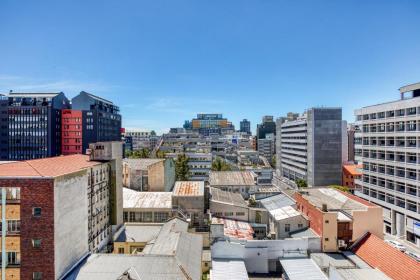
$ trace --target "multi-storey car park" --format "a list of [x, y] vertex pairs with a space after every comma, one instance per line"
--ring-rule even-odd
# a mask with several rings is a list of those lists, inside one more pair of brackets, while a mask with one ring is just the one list
[[355, 110], [356, 119], [355, 148], [356, 160], [362, 164], [362, 178], [356, 181], [356, 187], [355, 194], [383, 207], [384, 225], [385, 232], [405, 239], [420, 247], [420, 152], [420, 82], [400, 88], [401, 99], [396, 101], [374, 105]]

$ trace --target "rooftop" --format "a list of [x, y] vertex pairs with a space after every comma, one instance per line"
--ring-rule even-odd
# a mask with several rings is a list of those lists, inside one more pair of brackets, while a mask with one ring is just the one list
[[370, 233], [368, 233], [354, 244], [352, 250], [355, 254], [372, 267], [380, 270], [383, 272], [389, 277], [396, 280], [415, 279], [420, 279], [420, 266], [418, 262], [397, 249], [388, 244], [378, 237]]
[[326, 280], [328, 279], [323, 273], [319, 267], [317, 266], [313, 260], [306, 258], [299, 258], [295, 259], [285, 259], [279, 260], [284, 270], [287, 275], [289, 280], [303, 280], [301, 279], [310, 280]]
[[123, 208], [129, 208], [152, 209], [172, 209], [172, 192], [141, 192], [126, 188], [123, 188]]
[[102, 164], [101, 162], [88, 160], [90, 156], [78, 154], [76, 155], [70, 155], [23, 161], [5, 163], [0, 165], [0, 177], [34, 177], [47, 178], [56, 177], [80, 171], [93, 166]]
[[267, 198], [261, 199], [260, 202], [264, 208], [268, 210], [269, 211], [281, 208], [286, 206], [290, 206], [295, 205], [295, 201], [288, 196], [284, 194], [279, 194]]
[[160, 231], [163, 225], [157, 224], [152, 225], [130, 224], [125, 224], [124, 228], [119, 235], [115, 241], [116, 242], [131, 242], [146, 243], [156, 238]]
[[341, 211], [351, 216], [353, 211], [362, 210], [366, 210], [370, 206], [374, 206], [374, 205], [355, 196], [330, 188], [308, 188], [301, 192], [300, 194], [313, 205], [321, 210], [324, 203], [327, 207], [328, 211]]
[[123, 163], [125, 163], [131, 168], [137, 170], [147, 170], [149, 166], [154, 164], [160, 162], [164, 161], [166, 159], [130, 159], [128, 158], [123, 160]]
[[343, 164], [343, 169], [346, 171], [350, 174], [354, 176], [358, 176], [362, 175], [362, 172], [359, 170], [363, 167], [362, 166], [361, 164], [345, 164], [344, 166]]
[[211, 198], [211, 200], [239, 206], [247, 207], [247, 205], [241, 194], [239, 193], [230, 192], [221, 190], [217, 188], [210, 188]]
[[173, 191], [173, 195], [176, 196], [204, 196], [204, 181], [177, 181], [175, 184]]
[[39, 98], [52, 98], [60, 94], [62, 92], [52, 93], [43, 92], [29, 93], [10, 92], [8, 94], [9, 97], [13, 97], [30, 98], [36, 97]]
[[218, 280], [232, 279], [233, 280], [247, 280], [248, 276], [244, 261], [243, 260], [227, 259], [214, 259], [212, 262], [212, 275], [211, 279]]
[[281, 220], [290, 218], [298, 216], [301, 216], [301, 213], [295, 209], [291, 206], [284, 206], [284, 207], [276, 209], [269, 211], [270, 215], [273, 216], [276, 221], [280, 221]]
[[356, 268], [341, 268], [339, 269], [334, 269], [333, 272], [329, 272], [331, 273], [338, 274], [340, 278], [338, 279], [347, 280], [373, 280], [371, 279], [380, 280], [392, 280], [383, 273], [380, 270], [369, 268], [360, 269]]
[[228, 219], [213, 217], [212, 220], [212, 224], [223, 224], [224, 226], [224, 235], [231, 238], [242, 240], [253, 240], [253, 237], [254, 231], [250, 224], [246, 222], [239, 221]]
[[310, 258], [322, 269], [327, 269], [331, 267], [344, 268], [354, 268], [356, 267], [354, 263], [348, 259], [343, 255], [339, 253], [311, 253]]
[[305, 228], [307, 229], [301, 229], [296, 231], [290, 232], [290, 237], [293, 238], [301, 238], [314, 237], [318, 237], [320, 236], [316, 233], [310, 228]]
[[209, 181], [210, 185], [215, 186], [230, 186], [255, 185], [255, 176], [253, 172], [249, 171], [211, 171], [209, 175]]

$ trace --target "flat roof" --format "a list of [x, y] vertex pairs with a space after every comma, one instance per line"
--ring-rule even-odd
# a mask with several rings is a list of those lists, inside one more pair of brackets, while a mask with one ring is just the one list
[[176, 196], [204, 196], [204, 181], [176, 181], [175, 184], [173, 191], [173, 195]]
[[238, 206], [247, 207], [247, 205], [244, 199], [240, 193], [237, 193], [220, 190], [221, 189], [211, 187], [210, 190], [211, 196], [211, 200], [214, 201], [221, 202], [229, 204]]
[[326, 268], [334, 267], [341, 268], [356, 268], [356, 265], [350, 260], [343, 255], [339, 253], [311, 253], [310, 257], [321, 269]]
[[284, 270], [287, 275], [289, 280], [303, 280], [301, 279], [310, 280], [329, 280], [323, 273], [320, 268], [316, 265], [314, 261], [308, 258], [296, 258], [294, 259], [281, 259], [280, 262]]
[[225, 236], [241, 240], [253, 240], [253, 237], [254, 231], [250, 224], [246, 222], [229, 219], [214, 217], [212, 219], [212, 224], [223, 224], [224, 226], [224, 234]]
[[89, 155], [76, 154], [72, 155], [60, 156], [40, 159], [26, 160], [28, 161], [11, 162], [0, 164], [0, 177], [56, 177], [80, 171], [90, 167], [102, 164], [102, 162], [94, 161], [90, 161]]
[[[380, 280], [391, 280], [391, 278], [387, 277], [384, 273], [379, 270], [370, 268], [361, 269], [355, 268], [351, 269], [341, 268], [339, 269], [335, 269], [333, 273], [339, 275], [341, 280], [373, 280], [371, 279]], [[332, 271], [330, 271], [331, 275]]]
[[317, 238], [321, 237], [310, 228], [306, 228], [301, 230], [290, 232], [290, 237], [293, 238], [302, 238], [315, 237], [319, 237]]
[[255, 176], [253, 172], [249, 171], [211, 171], [209, 175], [209, 181], [210, 185], [215, 186], [238, 186], [251, 185], [255, 185]]
[[279, 221], [284, 219], [293, 218], [291, 217], [301, 216], [301, 213], [292, 207], [290, 206], [284, 206], [284, 207], [276, 209], [269, 211], [270, 215], [272, 215], [276, 221]]
[[313, 205], [321, 210], [324, 203], [329, 211], [342, 211], [352, 216], [352, 211], [357, 210], [366, 210], [371, 204], [360, 199], [352, 196], [351, 194], [347, 194], [331, 188], [308, 188], [301, 192], [300, 194]]
[[291, 198], [288, 196], [284, 194], [277, 194], [279, 195], [270, 196], [270, 197], [259, 200], [263, 207], [269, 211], [276, 209], [282, 208], [282, 207], [295, 205], [295, 201]]
[[152, 209], [172, 209], [172, 192], [141, 192], [130, 189], [123, 187], [123, 208], [125, 209], [129, 208]]
[[131, 242], [146, 243], [157, 237], [162, 227], [163, 226], [159, 224], [151, 225], [129, 224], [125, 224], [124, 227], [125, 227], [115, 241], [116, 242]]
[[248, 280], [248, 274], [243, 260], [225, 259], [215, 259], [212, 261], [211, 280], [223, 280], [227, 279], [234, 280]]

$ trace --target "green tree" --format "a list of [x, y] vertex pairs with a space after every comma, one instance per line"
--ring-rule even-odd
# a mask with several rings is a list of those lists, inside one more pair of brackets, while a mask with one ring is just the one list
[[299, 189], [300, 188], [307, 188], [307, 182], [305, 180], [301, 179], [297, 179], [295, 182]]
[[273, 155], [272, 158], [271, 163], [271, 165], [274, 169], [276, 166], [276, 155]]
[[221, 158], [220, 157], [216, 157], [212, 164], [211, 170], [214, 171], [231, 171], [231, 166], [227, 163]]
[[175, 168], [176, 176], [176, 180], [181, 181], [187, 181], [189, 178], [189, 165], [188, 167], [189, 158], [184, 154], [179, 154], [175, 162]]
[[144, 148], [140, 150], [133, 151], [128, 154], [127, 155], [128, 158], [136, 159], [143, 158], [149, 158], [150, 156], [150, 151], [148, 149]]
[[348, 187], [339, 185], [333, 185], [329, 186], [331, 187], [338, 190], [349, 193], [351, 193], [350, 189]]
[[156, 153], [156, 157], [159, 158], [165, 158], [166, 156], [166, 152], [158, 150]]

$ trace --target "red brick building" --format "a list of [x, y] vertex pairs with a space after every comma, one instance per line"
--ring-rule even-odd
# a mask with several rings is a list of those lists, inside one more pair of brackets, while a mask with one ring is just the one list
[[[89, 161], [89, 156], [83, 155], [71, 155], [49, 158], [0, 164], [0, 188], [6, 192], [6, 204], [1, 204], [1, 209], [6, 211], [7, 232], [6, 237], [6, 247], [7, 257], [9, 261], [6, 270], [6, 279], [59, 279], [77, 261], [89, 252], [95, 250], [98, 244], [107, 244], [110, 234], [109, 184], [110, 171], [108, 162]], [[94, 224], [89, 211], [90, 206], [95, 209], [102, 209], [93, 213], [103, 222]], [[95, 244], [91, 246], [92, 240]]]
[[61, 126], [62, 130], [62, 145], [61, 150], [63, 155], [78, 154], [83, 154], [82, 145], [83, 137], [82, 132], [83, 134], [82, 123], [82, 111], [76, 110], [66, 109], [62, 111], [62, 122]]
[[342, 181], [342, 186], [348, 187], [353, 193], [353, 191], [355, 187], [355, 179], [360, 179], [362, 175], [361, 171], [360, 170], [362, 167], [362, 165], [350, 164], [345, 164], [344, 166], [343, 164]]
[[369, 231], [383, 238], [383, 229], [382, 208], [350, 194], [346, 193], [330, 188], [309, 188], [303, 191], [295, 193], [295, 197], [297, 208], [309, 221], [309, 227], [321, 236], [321, 242], [322, 250], [326, 252], [336, 252], [339, 248], [346, 247]]

